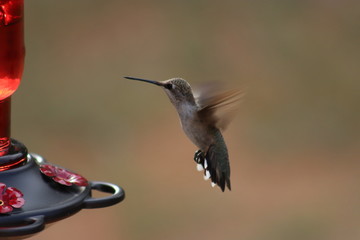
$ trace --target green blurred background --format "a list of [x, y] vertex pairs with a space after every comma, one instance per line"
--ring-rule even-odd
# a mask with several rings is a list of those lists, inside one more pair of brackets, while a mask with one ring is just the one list
[[[186, 239], [305, 240], [360, 239], [360, 160], [360, 113], [359, 109], [360, 93], [360, 25], [360, 1], [293, 1], [174, 1], [64, 0], [60, 1], [26, 0], [26, 63], [22, 84], [13, 97], [12, 116], [12, 137], [24, 142], [30, 151], [39, 153], [53, 163], [66, 167], [80, 173], [89, 179], [112, 182], [124, 187], [127, 195], [124, 202], [109, 208], [83, 211], [68, 219], [57, 223], [32, 239], [101, 239]], [[175, 110], [161, 90], [153, 86], [123, 79], [126, 75], [161, 80], [181, 76], [195, 86], [208, 81], [221, 81], [245, 88], [247, 93], [236, 117], [224, 134], [229, 148], [232, 171], [232, 191], [223, 193], [217, 188], [213, 189], [196, 170], [192, 159], [196, 147], [183, 135]]]

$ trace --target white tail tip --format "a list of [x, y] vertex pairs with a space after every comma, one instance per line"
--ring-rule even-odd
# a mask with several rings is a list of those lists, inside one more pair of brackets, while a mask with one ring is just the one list
[[197, 167], [197, 171], [203, 171], [204, 169], [202, 165], [201, 164], [197, 164], [196, 169]]
[[209, 171], [207, 170], [205, 171], [204, 180], [208, 180], [210, 177], [211, 176]]

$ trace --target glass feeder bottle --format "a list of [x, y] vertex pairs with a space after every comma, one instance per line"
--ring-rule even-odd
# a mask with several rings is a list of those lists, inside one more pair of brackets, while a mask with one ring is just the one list
[[21, 164], [24, 160], [23, 158], [19, 159], [13, 157], [7, 157], [7, 155], [12, 153], [13, 149], [12, 142], [10, 136], [11, 96], [16, 90], [20, 83], [23, 71], [24, 65], [25, 50], [24, 43], [24, 21], [23, 17], [24, 7], [24, 0], [0, 0], [0, 171], [12, 168]]

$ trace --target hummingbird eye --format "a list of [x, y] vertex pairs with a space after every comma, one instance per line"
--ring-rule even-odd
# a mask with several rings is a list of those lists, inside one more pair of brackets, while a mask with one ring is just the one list
[[173, 85], [170, 83], [168, 83], [164, 85], [165, 88], [169, 90], [173, 89]]

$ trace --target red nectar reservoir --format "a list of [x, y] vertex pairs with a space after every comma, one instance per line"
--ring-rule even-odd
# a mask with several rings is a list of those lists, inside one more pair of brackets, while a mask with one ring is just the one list
[[[0, 157], [6, 155], [11, 147], [10, 130], [10, 98], [19, 86], [23, 71], [25, 51], [24, 42], [24, 31], [23, 14], [24, 0], [0, 0]], [[2, 165], [1, 158], [0, 160], [0, 171]]]

